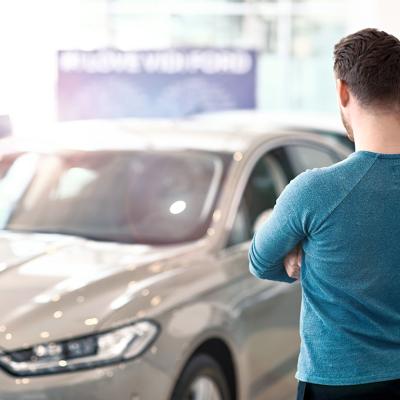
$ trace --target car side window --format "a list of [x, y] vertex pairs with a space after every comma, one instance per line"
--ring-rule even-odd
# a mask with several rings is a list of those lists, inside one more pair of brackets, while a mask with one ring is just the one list
[[292, 172], [290, 179], [291, 179], [308, 169], [325, 167], [337, 162], [341, 159], [333, 152], [328, 149], [322, 148], [318, 148], [313, 146], [301, 145], [289, 145], [285, 148]]
[[261, 157], [254, 167], [247, 182], [232, 228], [228, 241], [227, 247], [251, 240], [253, 233], [253, 227], [259, 215], [266, 210], [274, 207], [276, 200], [288, 182], [285, 170], [285, 164], [283, 149], [279, 148], [271, 151]]

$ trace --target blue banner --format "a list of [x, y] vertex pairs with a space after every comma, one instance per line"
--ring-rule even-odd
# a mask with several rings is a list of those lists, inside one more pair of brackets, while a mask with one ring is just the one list
[[60, 120], [107, 118], [146, 117], [150, 118], [165, 117], [181, 117], [206, 112], [211, 112], [234, 109], [255, 109], [256, 53], [250, 50], [234, 49], [203, 49], [177, 49], [146, 51], [125, 51], [111, 50], [81, 51], [61, 51], [58, 55], [58, 111]]

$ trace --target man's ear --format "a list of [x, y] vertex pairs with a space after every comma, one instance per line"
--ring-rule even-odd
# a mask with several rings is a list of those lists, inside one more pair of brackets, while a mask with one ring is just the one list
[[350, 100], [350, 93], [347, 85], [346, 82], [340, 79], [336, 79], [336, 86], [339, 102], [342, 107], [346, 107], [348, 104]]

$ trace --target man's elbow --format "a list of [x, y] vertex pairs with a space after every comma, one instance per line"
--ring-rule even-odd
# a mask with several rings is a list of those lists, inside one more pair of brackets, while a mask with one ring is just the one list
[[259, 279], [273, 279], [273, 273], [271, 273], [275, 267], [271, 265], [263, 258], [262, 259], [256, 250], [255, 251], [254, 245], [250, 249], [248, 254], [249, 268], [250, 273], [254, 276]]
[[259, 279], [269, 279], [268, 274], [263, 267], [262, 271], [259, 267], [257, 267], [250, 259], [249, 261], [249, 270], [251, 274], [255, 277]]
[[288, 276], [282, 261], [276, 262], [268, 261], [257, 252], [254, 241], [253, 241], [248, 253], [249, 269], [250, 273], [254, 276], [259, 279], [276, 281], [292, 283], [296, 280]]
[[250, 273], [254, 276], [259, 279], [269, 279], [267, 275], [267, 266], [264, 259], [262, 259], [256, 250], [254, 244], [254, 239], [248, 253], [249, 269]]
[[268, 280], [276, 280], [276, 265], [269, 265], [264, 261], [262, 264], [256, 260], [250, 254], [249, 259], [249, 270], [252, 275], [259, 279]]
[[261, 269], [249, 259], [249, 270], [252, 275], [258, 279], [275, 281], [288, 283], [292, 283], [296, 281], [296, 279], [289, 277], [286, 272], [284, 268], [275, 268], [269, 268], [265, 266]]

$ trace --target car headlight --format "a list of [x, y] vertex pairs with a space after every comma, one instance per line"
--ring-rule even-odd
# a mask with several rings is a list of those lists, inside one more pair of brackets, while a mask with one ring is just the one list
[[24, 376], [58, 373], [67, 371], [97, 367], [132, 359], [143, 353], [155, 340], [159, 332], [159, 327], [154, 321], [138, 321], [131, 325], [101, 333], [69, 340], [37, 345], [27, 349], [8, 352], [0, 354], [0, 365], [13, 375]]

